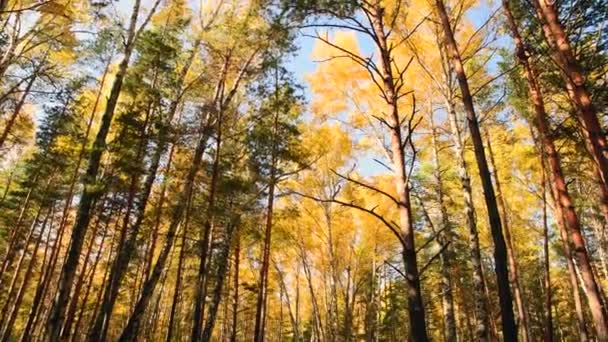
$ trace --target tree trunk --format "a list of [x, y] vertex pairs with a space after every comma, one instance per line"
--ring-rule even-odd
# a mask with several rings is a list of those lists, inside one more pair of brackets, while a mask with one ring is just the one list
[[[591, 96], [585, 85], [584, 76], [573, 52], [565, 30], [559, 20], [557, 10], [552, 2], [545, 0], [533, 0], [532, 3], [535, 8], [543, 29], [544, 34], [551, 48], [553, 59], [558, 65], [565, 81], [570, 99], [576, 107], [588, 151], [592, 159], [599, 170], [600, 180], [604, 188], [608, 188], [608, 161], [604, 153], [608, 147], [606, 139], [597, 115], [597, 111], [592, 102]], [[604, 328], [606, 324], [606, 317], [603, 317]]]
[[[116, 258], [112, 264], [111, 268], [109, 281], [105, 284], [103, 300], [94, 325], [90, 338], [92, 340], [106, 340], [107, 330], [109, 326], [114, 305], [117, 298], [123, 276], [128, 268], [132, 253], [135, 248], [134, 243], [139, 230], [139, 225], [133, 227], [129, 231], [129, 227], [131, 220], [131, 214], [135, 205], [135, 199], [137, 191], [139, 187], [140, 173], [134, 170], [131, 175], [128, 191], [126, 205], [126, 211], [123, 217], [123, 221], [119, 232], [120, 236], [118, 241], [117, 254]], [[138, 141], [136, 160], [142, 160], [148, 143], [146, 131], [152, 114], [154, 110], [152, 103], [149, 103], [147, 109], [144, 122], [139, 133], [142, 138]], [[144, 198], [139, 198], [139, 209], [143, 211], [138, 211], [138, 218], [143, 216], [143, 212], [151, 190], [152, 184], [156, 176], [156, 172], [158, 165], [158, 160], [152, 160], [156, 162], [156, 167], [150, 169], [146, 181], [146, 187], [151, 178], [149, 188], [143, 189], [141, 196]], [[62, 337], [67, 338], [70, 331], [62, 333], [67, 335]]]
[[[503, 7], [516, 44], [519, 61], [524, 66], [524, 71], [535, 112], [535, 123], [540, 135], [540, 142], [549, 166], [552, 194], [554, 198], [555, 218], [558, 224], [566, 255], [577, 315], [581, 339], [586, 339], [584, 320], [582, 309], [578, 307], [580, 303], [574, 265], [571, 265], [573, 256], [578, 261], [582, 271], [585, 275], [584, 280], [584, 285], [587, 289], [587, 298], [594, 320], [598, 337], [603, 340], [608, 339], [605, 313], [602, 304], [598, 286], [593, 275], [584, 240], [582, 236], [580, 224], [562, 172], [559, 156], [553, 141], [540, 87], [530, 60], [525, 51], [525, 45], [519, 33], [516, 22], [509, 7], [508, 3], [504, 0]], [[569, 238], [566, 224], [570, 231], [571, 236]], [[575, 250], [571, 249], [570, 243]]]
[[238, 312], [239, 304], [239, 281], [240, 259], [241, 248], [240, 245], [240, 233], [237, 229], [235, 240], [234, 263], [234, 277], [233, 282], [234, 290], [232, 308], [232, 326], [230, 338], [230, 342], [237, 342], [237, 337]]
[[518, 324], [523, 341], [526, 342], [531, 340], [526, 303], [523, 296], [523, 290], [519, 278], [519, 265], [518, 265], [515, 251], [513, 247], [510, 224], [507, 213], [507, 206], [502, 189], [497, 167], [495, 161], [490, 138], [486, 131], [486, 141], [489, 164], [494, 177], [494, 182], [496, 189], [496, 195], [498, 202], [502, 220], [503, 231], [507, 248], [507, 252], [509, 267], [511, 271], [509, 274], [510, 278], [510, 283], [514, 293], [518, 316]]
[[446, 9], [442, 0], [435, 0], [436, 8], [442, 24], [445, 36], [445, 42], [451, 65], [459, 84], [471, 136], [487, 209], [494, 246], [495, 269], [501, 310], [503, 337], [505, 341], [517, 341], [517, 330], [513, 313], [512, 298], [509, 286], [509, 275], [505, 240], [503, 235], [500, 216], [484, 150], [483, 143], [468, 81]]
[[88, 261], [93, 250], [95, 239], [97, 235], [98, 230], [101, 223], [101, 219], [102, 218], [98, 217], [95, 224], [91, 234], [90, 240], [85, 255], [83, 265], [75, 285], [73, 292], [72, 298], [69, 305], [66, 315], [65, 323], [62, 329], [62, 335], [65, 338], [69, 338], [70, 334], [71, 334], [72, 326], [75, 314], [80, 297], [81, 290], [87, 275], [87, 271]]
[[[54, 204], [51, 204], [43, 222], [42, 222], [41, 227], [33, 247], [32, 254], [27, 267], [23, 276], [23, 280], [16, 294], [14, 295], [15, 299], [10, 311], [8, 306], [13, 295], [12, 296], [13, 285], [9, 291], [9, 296], [2, 310], [3, 313], [8, 313], [6, 324], [2, 333], [1, 341], [5, 342], [9, 341], [14, 323], [21, 305], [22, 300], [29, 283], [32, 277], [32, 272], [36, 262], [39, 247], [49, 220], [50, 218], [49, 231], [52, 227], [52, 217], [54, 213]], [[22, 260], [25, 256], [28, 248], [28, 243], [26, 243], [22, 256], [19, 262], [21, 265]], [[15, 271], [15, 280], [19, 272], [19, 267]], [[4, 322], [4, 317], [1, 321]]]
[[442, 307], [443, 309], [444, 341], [449, 342], [456, 342], [456, 322], [454, 314], [453, 284], [451, 275], [453, 271], [451, 266], [453, 257], [451, 242], [451, 237], [452, 233], [446, 206], [444, 200], [444, 189], [439, 160], [439, 148], [437, 138], [437, 132], [433, 120], [433, 109], [431, 104], [429, 111], [432, 134], [434, 173], [436, 183], [437, 195], [437, 201], [439, 205], [442, 225], [437, 239], [441, 245], [442, 251], [440, 256], [441, 260]]
[[73, 228], [66, 260], [61, 270], [57, 294], [48, 319], [45, 337], [45, 341], [55, 341], [59, 340], [67, 306], [84, 240], [89, 223], [92, 204], [99, 195], [95, 185], [98, 172], [101, 164], [101, 160], [106, 144], [106, 139], [118, 100], [134, 46], [136, 31], [136, 26], [141, 0], [135, 0], [127, 36], [123, 58], [119, 66], [106, 106], [99, 130], [94, 142], [84, 180], [84, 189], [81, 197], [77, 215]]
[[208, 128], [210, 118], [201, 123], [201, 130], [199, 139], [194, 154], [192, 162], [185, 181], [180, 190], [175, 207], [173, 208], [170, 222], [164, 243], [152, 272], [143, 286], [142, 292], [125, 328], [124, 328], [119, 340], [122, 341], [133, 341], [138, 333], [143, 316], [156, 287], [166, 263], [172, 248], [178, 226], [180, 225], [185, 208], [193, 190], [194, 181], [200, 167], [201, 160], [205, 150], [209, 136]]
[[23, 93], [15, 107], [11, 115], [5, 125], [4, 129], [0, 135], [0, 150], [2, 149], [7, 138], [20, 113], [22, 108], [25, 103], [26, 99], [30, 92], [32, 87], [36, 80], [38, 75], [39, 68], [37, 68], [34, 74], [31, 78], [23, 92]]
[[542, 220], [543, 224], [543, 246], [544, 258], [543, 263], [545, 274], [544, 282], [545, 298], [545, 305], [544, 340], [546, 342], [553, 342], [554, 338], [553, 327], [552, 302], [552, 294], [550, 270], [549, 239], [549, 231], [547, 215], [547, 200], [546, 195], [547, 183], [545, 167], [545, 160], [544, 155], [541, 151], [541, 161], [542, 204], [543, 216]]
[[456, 112], [450, 95], [446, 103], [453, 139], [455, 152], [457, 156], [458, 172], [464, 201], [466, 222], [469, 233], [469, 241], [472, 267], [473, 271], [473, 282], [475, 314], [475, 335], [478, 340], [487, 342], [490, 338], [490, 329], [487, 327], [491, 320], [488, 308], [488, 304], [484, 290], [484, 277], [482, 267], [481, 251], [476, 223], [475, 214], [470, 177], [468, 172], [463, 142]]
[[386, 99], [391, 111], [388, 120], [391, 130], [390, 148], [392, 153], [392, 163], [395, 171], [394, 178], [394, 183], [397, 196], [402, 245], [402, 255], [404, 263], [407, 287], [409, 322], [413, 340], [417, 342], [428, 341], [425, 314], [422, 297], [416, 257], [409, 188], [404, 149], [405, 142], [402, 130], [398, 102], [400, 96], [397, 92], [392, 65], [393, 61], [387, 38], [383, 21], [383, 14], [384, 10], [378, 5], [369, 9], [374, 34], [377, 38], [377, 43], [381, 57], [381, 72], [383, 89], [386, 94]]
[[263, 342], [265, 338], [265, 321], [267, 306], [268, 276], [270, 260], [271, 238], [272, 230], [275, 189], [276, 183], [277, 148], [276, 144], [278, 125], [278, 112], [274, 114], [272, 137], [271, 143], [270, 168], [269, 189], [267, 203], [266, 223], [265, 227], [262, 262], [260, 270], [260, 277], [258, 285], [258, 289], [256, 307], [256, 318], [254, 334], [254, 342]]
[[181, 285], [183, 276], [182, 275], [187, 246], [187, 238], [186, 240], [189, 224], [191, 200], [191, 197], [188, 202], [185, 214], [185, 218], [183, 228], [180, 251], [178, 259], [178, 265], [174, 290], [170, 312], [170, 314], [166, 339], [167, 342], [171, 342], [173, 335], [173, 327], [175, 324], [176, 317], [175, 319], [178, 304], [180, 297]]
[[[141, 325], [141, 321], [157, 283], [164, 268], [174, 241], [177, 228], [182, 219], [182, 217], [186, 204], [192, 193], [195, 177], [198, 172], [207, 143], [210, 134], [209, 129], [211, 126], [212, 115], [208, 115], [207, 120], [201, 120], [200, 137], [193, 158], [192, 163], [185, 180], [172, 213], [169, 227], [167, 231], [165, 241], [150, 277], [144, 284], [140, 297], [118, 341], [133, 341], [136, 337]], [[220, 114], [232, 100], [245, 73], [257, 52], [256, 50], [249, 58], [241, 68], [229, 93], [224, 97], [223, 91], [226, 80], [226, 75], [229, 62], [229, 58], [226, 59], [219, 78], [213, 102], [219, 119]]]
[[[79, 331], [80, 326], [85, 310], [91, 290], [98, 264], [101, 259], [102, 253], [109, 229], [108, 230], [109, 219], [104, 222], [105, 228], [93, 263], [88, 278], [85, 292], [82, 301], [79, 314], [75, 322], [74, 328], [74, 332], [71, 336], [71, 341], [73, 342], [77, 336]], [[108, 217], [109, 218], [113, 212], [113, 208], [112, 208]], [[74, 310], [75, 315], [76, 310]]]
[[217, 277], [212, 295], [212, 300], [210, 304], [206, 322], [202, 334], [202, 341], [211, 341], [215, 322], [220, 304], [225, 278], [229, 268], [228, 266], [228, 262], [230, 250], [234, 229], [239, 229], [234, 226], [238, 223], [238, 218], [233, 222], [229, 222], [225, 229], [224, 240], [217, 258], [218, 262], [217, 269]]
[[217, 119], [216, 136], [216, 147], [212, 169], [212, 173], [205, 221], [203, 225], [203, 229], [200, 239], [200, 260], [197, 278], [193, 320], [193, 325], [191, 337], [192, 341], [198, 341], [203, 338], [201, 330], [203, 322], [206, 291], [206, 279], [208, 271], [207, 266], [212, 231], [214, 228], [214, 223], [216, 195], [220, 175], [219, 171], [221, 154], [222, 132], [222, 123], [223, 119], [222, 110], [219, 110]]

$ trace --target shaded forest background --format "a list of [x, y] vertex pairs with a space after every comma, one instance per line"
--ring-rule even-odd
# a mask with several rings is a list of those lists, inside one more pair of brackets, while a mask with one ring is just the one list
[[[608, 341], [608, 315], [605, 292], [608, 286], [608, 145], [606, 139], [608, 92], [608, 1], [604, 0], [211, 0], [207, 1], [163, 0], [0, 0], [0, 341], [436, 341]], [[314, 70], [303, 75], [293, 61], [298, 53], [314, 61]], [[313, 41], [313, 51], [298, 50], [297, 41]], [[479, 21], [478, 11], [489, 12]]]

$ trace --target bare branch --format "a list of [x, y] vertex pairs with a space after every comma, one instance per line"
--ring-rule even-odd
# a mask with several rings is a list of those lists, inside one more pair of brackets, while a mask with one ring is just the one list
[[446, 248], [450, 245], [451, 241], [447, 241], [442, 247], [439, 252], [434, 255], [420, 270], [418, 276], [421, 277], [424, 272], [432, 263], [438, 257], [443, 253]]
[[350, 177], [343, 175], [340, 174], [334, 170], [331, 170], [332, 173], [345, 180], [351, 182], [355, 184], [376, 192], [380, 194], [385, 196], [394, 202], [398, 207], [401, 203], [393, 196], [384, 191], [377, 188], [373, 186], [354, 179]]
[[399, 231], [400, 228], [394, 223], [389, 222], [389, 221], [379, 214], [375, 212], [376, 207], [369, 209], [362, 207], [351, 202], [346, 202], [335, 199], [323, 199], [319, 198], [292, 190], [291, 192], [299, 196], [323, 203], [335, 203], [347, 207], [359, 210], [369, 214], [373, 216], [382, 222], [397, 238], [402, 245], [405, 245], [405, 242]]

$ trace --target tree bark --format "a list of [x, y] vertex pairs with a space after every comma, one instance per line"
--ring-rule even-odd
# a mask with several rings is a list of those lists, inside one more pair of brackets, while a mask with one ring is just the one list
[[472, 265], [475, 314], [475, 337], [481, 341], [488, 341], [490, 338], [490, 329], [487, 327], [491, 319], [488, 308], [488, 304], [484, 290], [484, 277], [482, 266], [481, 251], [475, 216], [475, 212], [470, 178], [465, 157], [465, 153], [460, 129], [458, 125], [458, 118], [452, 102], [452, 97], [450, 93], [449, 99], [446, 101], [454, 145], [455, 152], [457, 156], [458, 172], [463, 195], [466, 223], [469, 233], [470, 256]]
[[217, 268], [217, 277], [212, 295], [212, 300], [210, 304], [206, 322], [202, 334], [202, 341], [211, 341], [215, 322], [220, 304], [224, 283], [228, 269], [228, 262], [231, 244], [234, 230], [239, 228], [235, 227], [238, 222], [238, 217], [235, 222], [229, 222], [225, 230], [224, 238], [217, 260], [218, 263]]
[[208, 119], [201, 123], [201, 131], [197, 145], [189, 171], [178, 195], [177, 202], [172, 211], [170, 224], [167, 231], [165, 241], [150, 276], [143, 286], [142, 292], [125, 328], [124, 328], [119, 341], [133, 341], [138, 333], [143, 316], [156, 287], [166, 263], [173, 245], [177, 229], [181, 222], [184, 211], [188, 200], [191, 196], [193, 189], [194, 181], [200, 167], [201, 160], [207, 145], [207, 141], [209, 137], [208, 126]]
[[495, 160], [490, 138], [486, 131], [486, 144], [487, 148], [489, 165], [493, 174], [499, 208], [501, 214], [503, 231], [507, 248], [508, 261], [511, 272], [509, 273], [510, 283], [514, 293], [518, 316], [518, 324], [523, 341], [526, 342], [531, 340], [528, 315], [526, 304], [523, 295], [523, 290], [519, 278], [519, 267], [516, 256], [515, 250], [513, 246], [510, 223], [508, 219], [507, 210], [507, 206], [502, 189]]
[[543, 263], [545, 274], [544, 282], [545, 298], [545, 306], [544, 329], [544, 336], [543, 340], [546, 342], [553, 342], [554, 338], [553, 328], [552, 301], [552, 294], [550, 270], [549, 239], [549, 230], [547, 214], [547, 199], [546, 197], [547, 183], [545, 167], [545, 160], [544, 153], [540, 152], [541, 156], [540, 160], [541, 165], [542, 202], [542, 210], [543, 214], [542, 218], [543, 226], [543, 250], [544, 256]]
[[[78, 334], [80, 326], [85, 310], [88, 299], [91, 292], [92, 286], [94, 279], [95, 274], [104, 249], [105, 242], [108, 235], [108, 231], [109, 219], [104, 222], [105, 228], [94, 260], [90, 271], [88, 277], [86, 284], [86, 289], [80, 305], [80, 311], [74, 325], [74, 333], [70, 336], [72, 336], [70, 341], [73, 342]], [[111, 217], [114, 208], [112, 208], [108, 217]], [[74, 309], [74, 314], [76, 313], [76, 309]], [[75, 296], [76, 300], [79, 298]]]
[[425, 313], [423, 303], [415, 249], [414, 236], [407, 170], [404, 149], [405, 140], [402, 132], [398, 101], [400, 95], [395, 84], [395, 77], [392, 66], [393, 62], [383, 21], [384, 9], [377, 5], [369, 9], [373, 31], [377, 39], [376, 43], [380, 51], [381, 72], [383, 89], [386, 95], [386, 100], [391, 110], [388, 119], [391, 131], [390, 147], [392, 154], [392, 163], [395, 171], [394, 178], [394, 183], [397, 196], [402, 245], [402, 255], [405, 267], [407, 289], [409, 320], [410, 328], [413, 340], [417, 342], [428, 341]]
[[241, 248], [240, 245], [240, 233], [238, 229], [235, 238], [234, 265], [234, 273], [233, 284], [234, 288], [232, 308], [232, 326], [230, 338], [230, 342], [237, 342], [237, 337], [238, 312], [239, 304], [239, 281], [240, 259]]
[[[14, 296], [15, 298], [10, 310], [9, 309], [8, 305], [12, 296], [13, 285], [9, 291], [9, 296], [2, 310], [3, 313], [8, 313], [7, 320], [2, 333], [1, 341], [5, 342], [9, 341], [14, 323], [21, 305], [22, 300], [29, 283], [32, 277], [32, 273], [37, 259], [38, 250], [48, 223], [50, 218], [49, 231], [52, 227], [52, 217], [54, 213], [54, 204], [51, 204], [43, 221], [32, 250], [32, 254], [24, 274], [22, 282], [17, 292]], [[24, 258], [28, 248], [28, 244], [26, 244], [21, 258], [19, 262], [21, 264], [23, 258]], [[15, 271], [15, 280], [19, 272], [19, 267]], [[4, 322], [4, 317], [1, 321]]]
[[265, 338], [265, 324], [267, 301], [268, 281], [268, 277], [270, 261], [271, 237], [272, 232], [275, 189], [276, 183], [277, 148], [276, 144], [278, 124], [278, 112], [274, 114], [272, 137], [271, 139], [270, 174], [268, 187], [269, 189], [267, 201], [267, 205], [266, 222], [264, 236], [264, 241], [262, 253], [262, 262], [260, 270], [260, 278], [258, 283], [258, 287], [256, 307], [256, 319], [254, 333], [254, 342], [263, 342]]
[[203, 338], [201, 329], [203, 324], [204, 308], [206, 293], [206, 279], [208, 271], [207, 265], [209, 254], [209, 250], [212, 232], [214, 228], [214, 223], [217, 189], [220, 175], [219, 171], [221, 154], [222, 134], [223, 108], [219, 108], [216, 121], [216, 146], [212, 168], [212, 173], [208, 198], [206, 216], [203, 226], [203, 230], [200, 235], [200, 253], [199, 268], [197, 278], [192, 330], [191, 341], [198, 341]]
[[187, 246], [187, 238], [186, 240], [189, 225], [191, 198], [189, 198], [187, 206], [185, 216], [181, 241], [181, 246], [179, 255], [178, 260], [178, 264], [172, 302], [169, 319], [168, 328], [166, 339], [167, 342], [171, 342], [173, 335], [173, 328], [175, 324], [177, 308], [180, 298], [181, 285], [183, 276], [182, 277]]
[[503, 337], [505, 341], [517, 341], [517, 330], [513, 312], [512, 298], [509, 286], [509, 275], [505, 240], [503, 235], [500, 216], [486, 158], [478, 121], [475, 111], [472, 96], [470, 92], [468, 81], [451, 25], [443, 0], [435, 0], [436, 8], [444, 30], [445, 42], [452, 69], [456, 75], [461, 92], [466, 115], [475, 153], [479, 174], [482, 184], [494, 246], [495, 272], [496, 273], [501, 312]]
[[2, 149], [6, 140], [22, 109], [25, 103], [26, 99], [30, 92], [32, 87], [36, 80], [38, 75], [39, 67], [38, 67], [33, 75], [32, 75], [30, 80], [27, 84], [25, 89], [24, 89], [23, 93], [11, 114], [0, 136], [0, 150]]
[[55, 341], [59, 340], [67, 306], [84, 240], [89, 223], [92, 204], [100, 194], [96, 189], [96, 179], [101, 164], [101, 160], [106, 144], [106, 139], [118, 100], [134, 46], [137, 21], [141, 0], [135, 0], [128, 30], [123, 59], [119, 65], [107, 103], [100, 127], [94, 142], [84, 180], [84, 189], [81, 197], [77, 215], [72, 231], [66, 260], [61, 270], [57, 294], [52, 306], [48, 320], [45, 335], [45, 341]]
[[64, 325], [62, 329], [62, 335], [65, 338], [69, 338], [71, 333], [72, 327], [73, 322], [77, 307], [80, 297], [81, 290], [87, 275], [87, 271], [88, 261], [93, 250], [95, 239], [97, 235], [98, 230], [101, 223], [101, 219], [102, 218], [98, 217], [92, 231], [88, 247], [84, 257], [83, 265], [75, 285], [73, 292], [72, 298], [69, 304]]
[[[585, 86], [585, 78], [573, 52], [566, 32], [559, 19], [554, 3], [546, 0], [532, 0], [542, 27], [544, 35], [550, 46], [553, 59], [559, 67], [566, 85], [568, 94], [576, 108], [588, 151], [599, 171], [600, 179], [604, 192], [608, 190], [608, 161], [605, 154], [608, 144], [597, 115], [597, 111], [592, 101], [591, 95]], [[606, 317], [603, 317], [603, 323], [606, 324]]]
[[[581, 338], [586, 338], [582, 309], [577, 308], [581, 301], [577, 299], [578, 285], [576, 279], [574, 265], [570, 265], [572, 258], [576, 259], [584, 275], [583, 279], [589, 306], [593, 317], [597, 335], [602, 340], [608, 340], [608, 328], [606, 324], [606, 317], [597, 283], [594, 276], [581, 230], [580, 223], [567, 187], [556, 148], [550, 130], [541, 90], [530, 60], [525, 49], [525, 45], [519, 33], [516, 22], [509, 7], [508, 3], [504, 0], [503, 5], [516, 45], [518, 58], [523, 67], [535, 113], [535, 124], [539, 132], [540, 142], [549, 166], [552, 193], [554, 198], [555, 218], [558, 224], [568, 262], [570, 277], [576, 308]], [[566, 224], [570, 231], [569, 238]]]
[[437, 202], [439, 206], [442, 225], [438, 237], [438, 241], [441, 245], [442, 251], [440, 256], [441, 260], [441, 277], [443, 318], [444, 330], [444, 341], [449, 342], [455, 342], [457, 337], [456, 332], [456, 322], [454, 312], [454, 306], [452, 274], [452, 263], [453, 255], [451, 243], [452, 241], [451, 237], [452, 233], [446, 206], [444, 200], [444, 186], [439, 161], [439, 149], [437, 135], [437, 131], [433, 119], [433, 109], [431, 104], [429, 111], [432, 134], [431, 136], [433, 147], [434, 176], [436, 183], [436, 190]]

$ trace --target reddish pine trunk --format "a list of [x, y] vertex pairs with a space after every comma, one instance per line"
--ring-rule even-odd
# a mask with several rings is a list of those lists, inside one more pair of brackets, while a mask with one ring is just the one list
[[549, 236], [547, 212], [546, 184], [547, 184], [545, 167], [544, 162], [544, 154], [541, 153], [541, 164], [542, 182], [541, 180], [542, 187], [543, 223], [543, 248], [544, 258], [543, 263], [545, 274], [544, 282], [545, 298], [544, 342], [553, 342], [553, 326], [552, 303], [552, 294], [550, 270], [549, 241]]
[[256, 319], [254, 333], [254, 342], [263, 342], [265, 338], [265, 324], [267, 301], [268, 276], [269, 270], [271, 241], [273, 218], [274, 201], [276, 180], [276, 141], [276, 137], [278, 126], [278, 113], [275, 113], [273, 123], [272, 143], [271, 151], [269, 187], [267, 202], [266, 224], [265, 228], [263, 249], [262, 264], [260, 270], [260, 278], [258, 284], [258, 289], [256, 307]]
[[[537, 15], [541, 22], [544, 34], [551, 47], [553, 59], [558, 65], [567, 87], [568, 94], [578, 111], [579, 120], [588, 150], [599, 171], [600, 180], [604, 188], [608, 188], [608, 161], [604, 153], [608, 147], [605, 136], [597, 115], [597, 111], [592, 102], [591, 96], [585, 85], [585, 78], [573, 52], [565, 30], [559, 20], [557, 11], [552, 1], [542, 0], [533, 0], [532, 3], [536, 9]], [[607, 321], [604, 316], [604, 324]]]
[[393, 70], [393, 62], [383, 21], [384, 9], [378, 5], [369, 9], [370, 19], [380, 53], [382, 84], [391, 113], [389, 114], [388, 121], [391, 127], [391, 134], [390, 146], [392, 154], [392, 163], [395, 171], [394, 178], [394, 183], [397, 196], [402, 245], [402, 256], [405, 267], [408, 303], [409, 321], [412, 339], [417, 342], [428, 341], [425, 314], [417, 265], [409, 188], [407, 173], [407, 167], [405, 163], [404, 142], [405, 138], [402, 130], [398, 102], [400, 96], [397, 92]]
[[[606, 316], [602, 304], [600, 292], [592, 270], [588, 254], [582, 234], [579, 220], [566, 185], [557, 151], [553, 141], [541, 91], [531, 64], [525, 50], [525, 45], [517, 29], [517, 25], [507, 2], [503, 2], [508, 21], [518, 49], [517, 54], [520, 62], [523, 66], [535, 112], [535, 122], [539, 132], [541, 144], [549, 166], [552, 193], [555, 201], [555, 217], [559, 227], [568, 262], [571, 284], [573, 288], [580, 332], [585, 335], [583, 312], [578, 308], [577, 297], [578, 287], [574, 267], [571, 263], [571, 258], [576, 259], [580, 267], [588, 301], [594, 320], [597, 335], [600, 340], [608, 339], [608, 328], [606, 324]], [[566, 224], [570, 231], [569, 237]]]
[[84, 257], [84, 261], [73, 291], [73, 295], [68, 308], [64, 325], [62, 329], [62, 336], [67, 339], [70, 336], [73, 322], [78, 302], [79, 302], [81, 290], [87, 274], [87, 267], [89, 263], [88, 261], [93, 250], [94, 244], [101, 221], [101, 217], [98, 216], [96, 222], [92, 231], [89, 243]]

